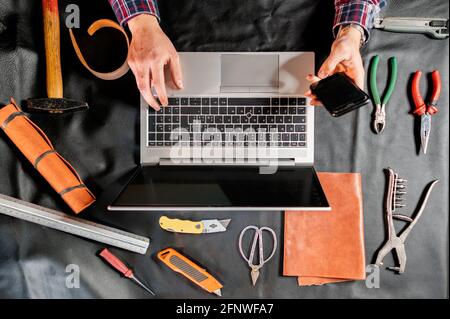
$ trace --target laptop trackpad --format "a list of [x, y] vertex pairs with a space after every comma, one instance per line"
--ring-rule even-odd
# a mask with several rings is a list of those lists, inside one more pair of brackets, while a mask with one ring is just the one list
[[243, 93], [247, 92], [278, 93], [279, 83], [279, 58], [278, 54], [221, 54], [221, 92], [228, 93]]

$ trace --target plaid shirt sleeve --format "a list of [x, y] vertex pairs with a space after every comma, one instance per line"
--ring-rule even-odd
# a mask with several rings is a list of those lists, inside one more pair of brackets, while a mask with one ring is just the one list
[[123, 26], [132, 18], [140, 14], [150, 14], [155, 16], [160, 19], [157, 5], [156, 0], [108, 0], [116, 16], [119, 23]]
[[379, 13], [382, 8], [387, 4], [387, 0], [334, 0], [335, 4], [335, 8], [336, 12], [333, 31], [335, 36], [336, 36], [339, 29], [339, 26], [352, 23], [360, 25], [365, 30], [366, 34], [366, 41], [368, 40], [370, 33], [370, 29], [372, 28], [374, 19]]

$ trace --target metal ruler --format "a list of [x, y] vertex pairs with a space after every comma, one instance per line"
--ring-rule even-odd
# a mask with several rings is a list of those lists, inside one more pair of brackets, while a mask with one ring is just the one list
[[54, 210], [30, 203], [4, 195], [0, 195], [0, 214], [6, 215], [24, 220], [75, 235], [103, 243], [109, 245], [125, 249], [136, 253], [145, 254], [149, 245], [149, 238], [144, 237], [110, 227], [71, 216], [65, 214]]

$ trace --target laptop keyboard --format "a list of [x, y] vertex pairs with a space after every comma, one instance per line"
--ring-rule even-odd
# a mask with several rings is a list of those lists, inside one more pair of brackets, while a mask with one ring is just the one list
[[[306, 147], [306, 98], [227, 98], [223, 97], [219, 98], [180, 97], [178, 98], [169, 98], [169, 107], [163, 107], [157, 112], [149, 108], [148, 117], [148, 146], [171, 146], [179, 142], [179, 135], [184, 134], [183, 142], [191, 145], [205, 145], [210, 143], [220, 143], [224, 146], [254, 146], [262, 144], [279, 147]], [[206, 131], [215, 133], [216, 139], [212, 142], [201, 133]], [[220, 142], [218, 142], [217, 134], [221, 135]]]

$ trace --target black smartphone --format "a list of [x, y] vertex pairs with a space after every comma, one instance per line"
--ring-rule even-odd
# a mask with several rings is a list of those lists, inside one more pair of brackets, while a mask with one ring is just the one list
[[370, 99], [368, 95], [355, 84], [346, 74], [341, 72], [332, 75], [320, 81], [315, 83], [310, 86], [311, 91], [322, 103], [332, 116], [337, 117], [363, 106], [369, 103]]

